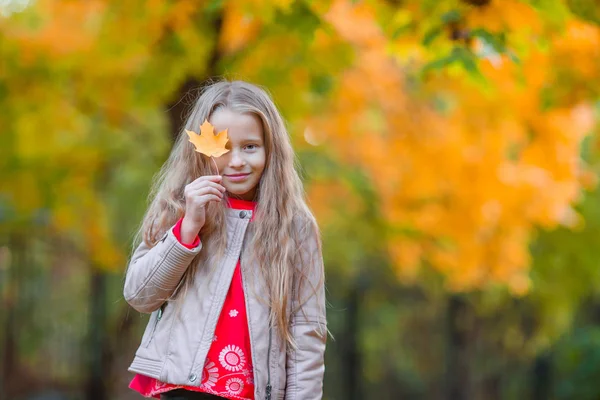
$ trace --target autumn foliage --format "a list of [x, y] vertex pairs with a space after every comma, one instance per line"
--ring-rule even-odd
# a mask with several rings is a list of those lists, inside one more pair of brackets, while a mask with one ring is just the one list
[[[556, 1], [551, 8], [525, 1], [302, 1], [239, 1], [213, 2], [136, 0], [126, 2], [41, 0], [25, 9], [0, 18], [0, 54], [7, 67], [0, 69], [0, 122], [3, 132], [0, 141], [1, 204], [14, 216], [2, 222], [5, 227], [22, 228], [41, 225], [70, 239], [101, 268], [122, 269], [127, 251], [113, 238], [119, 224], [105, 197], [116, 182], [126, 186], [124, 171], [139, 162], [155, 166], [169, 147], [164, 106], [176, 100], [178, 88], [190, 77], [201, 80], [223, 73], [268, 86], [287, 118], [298, 149], [326, 154], [340, 169], [357, 168], [370, 182], [385, 229], [378, 233], [400, 279], [415, 280], [425, 264], [443, 273], [451, 290], [464, 290], [497, 284], [506, 285], [516, 294], [529, 289], [530, 243], [535, 228], [580, 227], [585, 223], [574, 209], [583, 191], [596, 186], [596, 173], [581, 157], [582, 145], [593, 138], [598, 112], [594, 105], [600, 89], [600, 29], [591, 21], [580, 18], [566, 2]], [[330, 199], [343, 194], [359, 211], [362, 194], [323, 174], [307, 183], [310, 200], [324, 229], [335, 213]], [[155, 152], [137, 153], [139, 142], [154, 142]]]
[[[388, 248], [401, 277], [414, 278], [423, 262], [431, 265], [447, 276], [451, 289], [469, 289], [499, 283], [507, 284], [515, 293], [524, 293], [529, 287], [528, 271], [530, 260], [528, 247], [534, 228], [577, 227], [584, 223], [573, 207], [581, 198], [581, 191], [595, 187], [596, 175], [582, 160], [580, 153], [583, 142], [595, 126], [595, 112], [592, 100], [598, 93], [597, 77], [600, 72], [600, 29], [573, 18], [565, 18], [559, 27], [552, 27], [540, 12], [521, 1], [491, 1], [483, 7], [459, 6], [457, 14], [428, 46], [422, 46], [423, 40], [433, 29], [425, 12], [439, 13], [443, 2], [429, 10], [415, 2], [395, 12], [388, 10], [388, 24], [377, 23], [378, 6], [336, 2], [325, 16], [342, 38], [355, 47], [357, 62], [344, 72], [327, 108], [321, 115], [309, 119], [310, 131], [322, 145], [337, 149], [344, 163], [357, 164], [370, 175], [379, 195], [381, 210], [388, 224]], [[403, 31], [397, 37], [389, 35], [390, 25]], [[446, 35], [460, 37], [460, 31], [468, 40], [448, 40]], [[494, 43], [494, 35], [503, 35], [502, 45]], [[450, 54], [447, 58], [438, 59], [440, 54]], [[314, 204], [326, 203], [321, 197]]]

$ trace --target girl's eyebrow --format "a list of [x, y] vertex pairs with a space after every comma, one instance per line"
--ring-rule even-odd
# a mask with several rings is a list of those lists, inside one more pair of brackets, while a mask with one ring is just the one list
[[262, 138], [258, 136], [249, 136], [251, 137], [246, 137], [241, 139], [238, 141], [239, 143], [252, 142], [262, 142]]

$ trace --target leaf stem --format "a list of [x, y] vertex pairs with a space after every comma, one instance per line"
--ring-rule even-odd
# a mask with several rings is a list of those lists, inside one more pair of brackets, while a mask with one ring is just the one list
[[217, 175], [220, 175], [220, 173], [217, 165], [215, 159], [214, 161], [214, 157], [210, 156], [212, 157], [210, 157], [214, 164], [217, 170]]

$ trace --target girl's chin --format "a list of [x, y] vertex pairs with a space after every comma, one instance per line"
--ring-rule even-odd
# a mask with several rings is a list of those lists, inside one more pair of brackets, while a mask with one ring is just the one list
[[233, 191], [228, 189], [227, 191], [227, 195], [231, 198], [233, 198], [245, 200], [252, 200], [254, 196], [255, 195], [247, 191]]

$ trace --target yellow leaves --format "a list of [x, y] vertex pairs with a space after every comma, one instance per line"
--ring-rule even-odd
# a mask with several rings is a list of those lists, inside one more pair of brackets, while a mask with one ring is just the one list
[[401, 268], [397, 268], [397, 272], [401, 280], [407, 282], [413, 282], [416, 278], [421, 265], [421, 260], [423, 256], [423, 247], [420, 243], [410, 240], [398, 240], [391, 242], [388, 246], [390, 256], [395, 265], [402, 266]]
[[168, 12], [167, 19], [171, 28], [176, 31], [190, 27], [194, 22], [194, 16], [197, 11], [198, 7], [198, 3], [193, 0], [178, 0], [173, 3], [171, 8]]
[[233, 53], [243, 48], [251, 41], [255, 39], [259, 32], [262, 24], [258, 16], [244, 13], [235, 2], [228, 1], [224, 9], [223, 23], [219, 39], [219, 45], [220, 50], [227, 54]]
[[[583, 222], [572, 206], [580, 200], [581, 184], [594, 185], [595, 175], [580, 161], [579, 148], [595, 123], [593, 108], [580, 100], [542, 110], [544, 92], [555, 78], [553, 55], [528, 42], [541, 28], [540, 18], [531, 7], [514, 1], [506, 2], [493, 1], [490, 6], [468, 12], [468, 24], [492, 30], [511, 29], [508, 45], [530, 45], [519, 54], [522, 63], [518, 66], [506, 56], [480, 63], [481, 71], [490, 84], [487, 92], [470, 83], [464, 74], [449, 74], [444, 71], [419, 84], [419, 94], [410, 93], [404, 86], [406, 79], [403, 68], [413, 61], [389, 54], [387, 45], [363, 36], [365, 32], [378, 37], [377, 29], [371, 31], [367, 2], [359, 5], [336, 1], [327, 17], [337, 33], [355, 46], [357, 63], [343, 74], [333, 96], [333, 106], [309, 123], [308, 140], [322, 142], [335, 149], [344, 163], [361, 166], [369, 175], [379, 197], [383, 216], [390, 227], [406, 227], [419, 233], [416, 238], [399, 233], [391, 235], [386, 247], [401, 279], [414, 279], [422, 262], [427, 262], [443, 274], [451, 290], [468, 290], [498, 283], [506, 285], [518, 296], [526, 293], [530, 285], [528, 274], [530, 259], [528, 248], [531, 233], [539, 226], [579, 228]], [[575, 41], [560, 41], [565, 63], [584, 57], [585, 71], [591, 73], [599, 47], [592, 48], [599, 31], [586, 26], [573, 29], [568, 35], [588, 34], [579, 49]], [[365, 116], [372, 107], [381, 111], [376, 119]], [[439, 111], [432, 106], [436, 100], [450, 105]], [[600, 68], [596, 68], [594, 76], [600, 80]], [[569, 53], [570, 42], [577, 49]]]
[[[0, 23], [0, 30], [16, 50], [17, 67], [41, 54], [53, 56], [32, 85], [17, 72], [4, 76], [11, 104], [20, 116], [10, 120], [18, 161], [45, 162], [55, 174], [67, 165], [72, 167], [56, 196], [60, 200], [52, 210], [54, 225], [80, 239], [95, 261], [103, 265], [113, 265], [119, 257], [111, 237], [109, 217], [96, 197], [94, 176], [103, 172], [104, 155], [94, 148], [89, 136], [147, 131], [146, 117], [170, 97], [186, 76], [202, 76], [217, 34], [219, 54], [237, 53], [231, 71], [238, 76], [263, 83], [265, 67], [281, 82], [270, 86], [288, 117], [296, 113], [303, 120], [311, 109], [320, 111], [304, 126], [307, 141], [324, 146], [342, 164], [355, 167], [368, 176], [382, 208], [380, 214], [391, 227], [407, 227], [419, 233], [415, 238], [394, 232], [385, 246], [402, 280], [417, 276], [420, 265], [429, 263], [447, 277], [449, 287], [460, 291], [501, 282], [519, 294], [528, 290], [528, 236], [536, 227], [577, 226], [582, 222], [573, 209], [583, 187], [594, 188], [599, 178], [579, 160], [579, 147], [595, 122], [593, 107], [582, 96], [600, 80], [600, 32], [597, 26], [575, 21], [566, 22], [562, 38], [540, 35], [544, 19], [524, 2], [492, 0], [487, 7], [463, 8], [465, 29], [483, 28], [493, 33], [506, 31], [506, 46], [520, 57], [518, 66], [506, 55], [493, 55], [477, 63], [489, 86], [487, 93], [469, 82], [459, 64], [421, 81], [406, 75], [458, 43], [443, 33], [430, 48], [420, 45], [424, 30], [440, 18], [420, 15], [421, 2], [409, 1], [388, 17], [395, 29], [381, 26], [377, 19], [385, 8], [376, 2], [331, 1], [306, 3], [317, 20], [326, 22], [307, 35], [291, 30], [273, 35], [271, 18], [292, 8], [292, 0], [224, 2], [222, 31], [207, 34], [203, 12], [193, 0], [123, 2], [42, 0], [36, 3], [41, 23], [39, 30], [11, 21]], [[359, 207], [350, 189], [335, 181], [313, 186], [308, 193], [320, 222], [326, 223]], [[226, 152], [227, 132], [216, 133], [204, 123], [199, 134], [186, 132], [198, 151], [216, 158]], [[18, 205], [30, 210], [42, 205], [40, 183], [31, 177], [16, 175], [22, 186], [11, 191], [26, 199]], [[568, 93], [556, 103], [546, 101], [547, 92], [563, 85]], [[473, 40], [478, 55], [491, 49], [482, 38]], [[406, 27], [408, 32], [390, 40], [391, 31]], [[347, 203], [341, 212], [332, 196]], [[573, 91], [572, 79], [580, 83]], [[93, 130], [97, 122], [104, 130]], [[539, 46], [541, 36], [547, 47]]]
[[381, 29], [375, 22], [374, 11], [367, 2], [356, 3], [343, 0], [335, 0], [325, 17], [336, 29], [341, 36], [351, 43], [361, 46], [368, 46], [384, 45], [385, 43]]
[[592, 171], [588, 169], [588, 170], [579, 171], [578, 176], [579, 182], [585, 190], [591, 190], [595, 189], [599, 182], [598, 175]]
[[[106, 6], [105, 2], [97, 0], [87, 1], [64, 1], [44, 0], [35, 5], [40, 12], [38, 17], [43, 21], [40, 29], [36, 30], [14, 27], [7, 32], [9, 36], [18, 40], [25, 49], [35, 49], [35, 51], [46, 52], [59, 56], [89, 50], [93, 46], [98, 34], [101, 20]], [[29, 12], [34, 10], [25, 10]]]
[[94, 192], [94, 181], [89, 176], [81, 174], [73, 174], [54, 186], [56, 202], [52, 215], [51, 225], [57, 233], [67, 236], [71, 236], [73, 245], [88, 256], [93, 261], [95, 266], [107, 270], [120, 270], [125, 262], [125, 256], [122, 250], [114, 241], [108, 212], [102, 198]]
[[89, 206], [87, 211], [90, 218], [85, 218], [86, 222], [86, 229], [84, 233], [85, 243], [85, 248], [88, 249], [90, 256], [96, 266], [109, 271], [120, 270], [125, 260], [124, 253], [114, 244], [112, 233], [109, 228], [107, 211], [104, 205], [97, 201], [93, 201]]
[[200, 127], [201, 133], [199, 134], [193, 131], [186, 130], [190, 142], [194, 144], [196, 151], [210, 157], [218, 157], [230, 151], [225, 147], [228, 141], [227, 129], [217, 134], [214, 133], [214, 128], [206, 119]]
[[270, 1], [256, 0], [228, 0], [226, 3], [224, 8], [229, 10], [233, 8], [237, 9], [242, 14], [248, 17], [256, 18], [262, 22], [269, 23], [274, 19], [277, 11], [285, 13], [289, 12], [294, 0], [274, 0]]
[[[48, 217], [53, 231], [76, 245], [78, 251], [103, 268], [123, 268], [125, 242], [116, 243], [111, 225], [114, 220], [102, 195], [120, 196], [113, 189], [121, 184], [116, 176], [127, 176], [136, 168], [135, 163], [144, 164], [152, 153], [165, 148], [168, 126], [166, 114], [157, 116], [156, 109], [168, 102], [185, 77], [203, 70], [214, 36], [198, 30], [199, 17], [203, 12], [193, 0], [110, 2], [103, 0], [42, 0], [34, 2], [22, 12], [0, 20], [0, 33], [3, 38], [2, 57], [12, 60], [1, 70], [3, 111], [0, 121], [5, 136], [0, 146], [8, 155], [0, 173], [11, 177], [0, 184], [2, 194], [18, 214], [14, 218], [25, 222], [35, 217]], [[153, 144], [132, 155], [134, 146], [144, 139]], [[112, 165], [115, 156], [127, 162]]]
[[493, 0], [484, 7], [475, 7], [467, 15], [470, 26], [486, 28], [491, 31], [497, 31], [506, 30], [509, 32], [519, 32], [525, 30], [534, 33], [540, 33], [542, 27], [539, 18], [532, 6], [515, 0]]
[[19, 215], [30, 215], [43, 205], [43, 200], [39, 180], [31, 171], [16, 171], [8, 176], [3, 177], [0, 187], [0, 193], [11, 193], [11, 201]]
[[330, 223], [337, 214], [335, 210], [344, 209], [344, 215], [356, 215], [364, 210], [357, 200], [356, 195], [352, 193], [347, 184], [338, 180], [329, 180], [325, 181], [318, 181], [311, 183], [307, 191], [309, 203], [318, 221]]
[[567, 25], [564, 35], [555, 42], [555, 47], [554, 60], [560, 65], [574, 69], [586, 79], [597, 79], [600, 68], [600, 29], [595, 25], [576, 20], [572, 20]]

